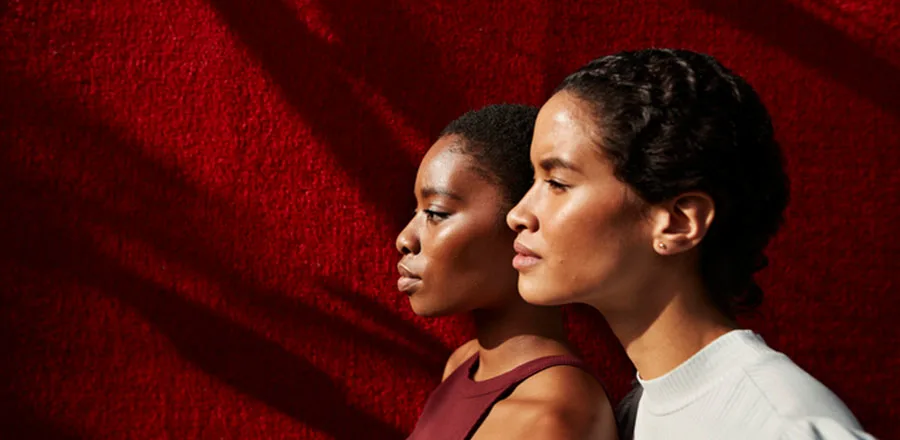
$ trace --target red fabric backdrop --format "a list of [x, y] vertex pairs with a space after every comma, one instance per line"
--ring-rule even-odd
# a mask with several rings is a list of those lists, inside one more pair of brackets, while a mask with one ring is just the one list
[[[538, 1], [186, 0], [36, 2], [0, 1], [0, 321], [3, 357], [0, 366], [0, 438], [399, 438], [410, 431], [450, 349], [471, 335], [465, 321], [416, 319], [395, 287], [393, 238], [410, 214], [415, 166], [439, 128], [466, 109], [504, 100], [539, 104], [565, 74], [595, 56], [626, 48], [675, 45], [711, 53], [748, 78], [769, 105], [788, 158], [793, 194], [787, 225], [771, 249], [772, 266], [759, 276], [769, 294], [764, 308], [746, 322], [842, 396], [867, 428], [882, 438], [896, 438], [900, 407], [897, 275], [900, 93], [900, 6], [893, 0], [677, 0], [616, 2]], [[596, 313], [575, 308], [569, 313], [573, 338], [618, 399], [626, 391], [633, 371]]]

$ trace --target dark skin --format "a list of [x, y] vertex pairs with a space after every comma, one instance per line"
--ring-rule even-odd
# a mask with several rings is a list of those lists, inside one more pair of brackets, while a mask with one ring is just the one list
[[[477, 351], [480, 361], [472, 380], [481, 381], [500, 375], [526, 362], [546, 356], [574, 354], [567, 344], [561, 311], [557, 308], [527, 304], [518, 294], [517, 283], [518, 274], [512, 266], [514, 233], [503, 223], [509, 204], [499, 183], [487, 178], [472, 157], [462, 152], [461, 145], [465, 140], [457, 136], [447, 136], [437, 140], [420, 164], [415, 186], [417, 212], [397, 238], [397, 248], [404, 255], [398, 265], [401, 275], [397, 286], [408, 295], [413, 311], [422, 316], [434, 317], [469, 312], [474, 319], [476, 338], [453, 351], [445, 368], [444, 379]], [[525, 380], [505, 399], [496, 404], [474, 434], [473, 439], [616, 439], [614, 416], [606, 394], [594, 378], [579, 368], [556, 365]]]

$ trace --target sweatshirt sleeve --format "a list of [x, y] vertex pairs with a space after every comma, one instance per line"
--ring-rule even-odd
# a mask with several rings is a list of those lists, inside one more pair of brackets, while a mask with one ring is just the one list
[[823, 417], [810, 417], [793, 421], [787, 426], [783, 433], [779, 438], [781, 440], [876, 440], [874, 436], [854, 427], [848, 427], [832, 419]]

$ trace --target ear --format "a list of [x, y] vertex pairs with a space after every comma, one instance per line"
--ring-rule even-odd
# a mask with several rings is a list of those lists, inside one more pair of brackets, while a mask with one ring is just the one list
[[671, 255], [687, 251], [697, 246], [705, 236], [714, 218], [715, 212], [714, 202], [710, 196], [701, 192], [688, 192], [680, 195], [670, 200], [651, 207], [651, 219], [653, 226], [653, 246], [655, 251], [662, 255]]

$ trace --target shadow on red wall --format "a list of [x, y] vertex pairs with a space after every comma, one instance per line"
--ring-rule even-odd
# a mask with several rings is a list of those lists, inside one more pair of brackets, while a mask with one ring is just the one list
[[[448, 89], [447, 77], [456, 73], [440, 70], [440, 51], [423, 39], [423, 30], [413, 30], [414, 17], [395, 5], [362, 1], [320, 2], [315, 6], [323, 8], [329, 23], [316, 26], [296, 20], [297, 12], [279, 1], [267, 0], [252, 3], [234, 0], [209, 0], [211, 4], [276, 82], [291, 105], [312, 128], [314, 133], [355, 180], [364, 197], [390, 220], [393, 233], [398, 233], [409, 217], [411, 194], [418, 162], [409, 151], [404, 150], [393, 131], [381, 120], [387, 116], [368, 106], [354, 90], [354, 82], [362, 84], [379, 94], [425, 138], [431, 139], [451, 120], [467, 109], [461, 91]], [[348, 126], [365, 135], [365, 139], [351, 139], [347, 137]], [[337, 34], [335, 41], [329, 42], [318, 34]], [[373, 44], [371, 36], [378, 35], [380, 44]], [[387, 172], [395, 173], [389, 178], [384, 178]]]
[[719, 1], [713, 0], [692, 0], [698, 7], [723, 18], [740, 28], [763, 39], [771, 46], [781, 48], [794, 57], [828, 75], [841, 84], [895, 115], [900, 115], [900, 70], [886, 61], [872, 54], [870, 50], [851, 40], [848, 36], [795, 5], [783, 0], [768, 1], [742, 0]]
[[[399, 438], [400, 431], [347, 404], [331, 379], [308, 362], [258, 334], [198, 304], [180, 297], [171, 287], [161, 285], [123, 265], [96, 248], [95, 239], [84, 225], [104, 225], [114, 237], [136, 237], [150, 244], [169, 261], [186, 264], [227, 288], [226, 294], [267, 310], [275, 318], [305, 326], [320, 327], [373, 347], [387, 357], [431, 371], [440, 371], [447, 348], [372, 301], [352, 293], [337, 280], [309, 280], [322, 285], [323, 291], [347, 299], [387, 327], [415, 344], [417, 351], [362, 330], [345, 320], [322, 312], [249, 280], [216, 255], [215, 245], [201, 238], [200, 230], [235, 231], [253, 224], [252, 218], [243, 218], [224, 202], [190, 185], [174, 170], [140, 154], [144, 149], [113, 128], [94, 121], [75, 105], [59, 105], [67, 99], [62, 92], [49, 99], [37, 85], [3, 74], [0, 88], [8, 103], [6, 123], [44, 127], [44, 145], [55, 148], [58, 161], [71, 160], [80, 178], [123, 176], [126, 180], [98, 182], [109, 195], [134, 196], [136, 201], [92, 199], [10, 163], [5, 155], [0, 165], [4, 193], [1, 258], [39, 272], [65, 285], [67, 281], [95, 289], [133, 308], [172, 342], [179, 354], [213, 377], [303, 423], [343, 439], [365, 431], [375, 438]], [[8, 413], [23, 415], [5, 432], [15, 438], [35, 432], [30, 430], [37, 422], [26, 406], [12, 403]]]

